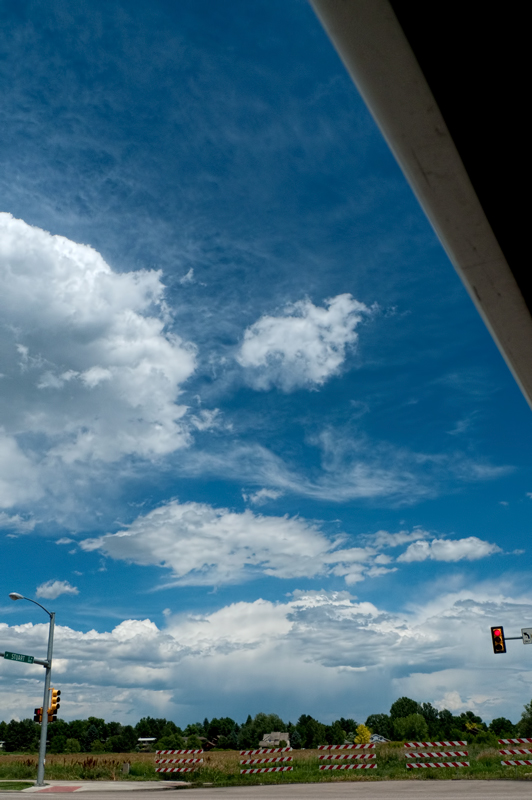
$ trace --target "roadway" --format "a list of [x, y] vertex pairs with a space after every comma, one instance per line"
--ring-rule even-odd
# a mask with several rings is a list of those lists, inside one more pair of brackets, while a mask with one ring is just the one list
[[[191, 800], [278, 800], [502, 800], [530, 800], [532, 793], [531, 781], [432, 780], [410, 781], [354, 782], [322, 783], [316, 784], [293, 784], [247, 787], [201, 788], [190, 790], [186, 788], [167, 788], [165, 792], [180, 792], [184, 791], [186, 798], [191, 791]], [[116, 800], [116, 792], [92, 790], [90, 800]], [[61, 792], [54, 792], [55, 787], [51, 786], [46, 790], [47, 800], [64, 800], [65, 787], [61, 787]], [[154, 800], [154, 790], [135, 790], [134, 800]], [[0, 792], [0, 800], [13, 800], [13, 793]]]

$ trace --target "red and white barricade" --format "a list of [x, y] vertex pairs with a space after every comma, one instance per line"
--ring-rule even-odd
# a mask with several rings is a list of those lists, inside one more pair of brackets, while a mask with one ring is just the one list
[[293, 766], [286, 766], [284, 767], [263, 768], [253, 769], [255, 768], [241, 770], [240, 774], [248, 774], [265, 773], [282, 772], [293, 771]]
[[532, 738], [517, 738], [513, 739], [499, 739], [498, 742], [500, 744], [532, 744]]
[[[510, 749], [500, 749], [499, 752], [502, 755], [528, 755], [532, 757], [532, 751], [529, 747], [528, 749], [522, 748], [514, 748]], [[513, 760], [502, 760], [500, 765], [509, 766], [528, 766], [532, 765], [532, 758], [531, 759]], [[498, 739], [499, 744], [532, 744], [532, 738], [521, 738], [517, 739]]]
[[375, 749], [376, 746], [375, 743], [369, 743], [367, 744], [357, 744], [335, 745], [322, 745], [318, 746], [317, 750], [339, 750], [362, 749]]
[[286, 757], [280, 757], [276, 758], [264, 759], [245, 759], [240, 761], [240, 764], [250, 765], [267, 764], [275, 763], [292, 762], [293, 758], [290, 756]]
[[[242, 765], [276, 764], [280, 763], [293, 762], [292, 756], [281, 756], [281, 757], [250, 759], [244, 759], [240, 761], [240, 774], [251, 774], [275, 772], [282, 772], [293, 771], [293, 766], [258, 767], [246, 768], [242, 769]], [[280, 748], [262, 748], [250, 750], [240, 750], [240, 756], [292, 752], [292, 747], [284, 747]]]
[[[465, 757], [468, 755], [467, 751], [436, 751], [438, 752], [406, 752], [405, 757], [413, 759], [442, 758]], [[470, 767], [469, 761], [444, 761], [442, 762], [416, 763], [407, 763], [405, 768], [410, 769], [443, 768], [455, 768]], [[404, 745], [405, 748], [419, 750], [424, 748], [457, 746], [461, 747], [467, 745], [467, 741], [459, 740], [461, 741], [421, 742], [409, 742]]]
[[[327, 745], [322, 745], [317, 748], [320, 750], [326, 750], [328, 754], [319, 755], [317, 759], [330, 761], [337, 760], [361, 760], [376, 759], [376, 754], [359, 754], [355, 753], [341, 754], [334, 753], [331, 751], [348, 750], [375, 749], [375, 743], [369, 743], [367, 744]], [[319, 765], [319, 770], [331, 770], [376, 769], [377, 763], [370, 763], [358, 764], [351, 763], [347, 764], [339, 764]]]
[[318, 756], [319, 761], [320, 760], [370, 760], [376, 758], [376, 754], [372, 753], [373, 754], [358, 754], [336, 755], [322, 755]]
[[[198, 768], [203, 762], [203, 758], [182, 758], [178, 759], [160, 758], [155, 758], [156, 765], [167, 764], [178, 765], [176, 766], [157, 766], [154, 770], [158, 773], [182, 773], [191, 772]], [[167, 755], [202, 755], [204, 751], [201, 749], [180, 749], [178, 750], [156, 750], [156, 756]]]
[[345, 764], [323, 765], [319, 765], [319, 770], [342, 770], [365, 769], [377, 769], [377, 763], [373, 763], [365, 764]]
[[406, 748], [419, 749], [423, 748], [444, 747], [458, 747], [467, 746], [467, 741], [448, 741], [426, 742], [413, 742], [405, 743], [404, 747]]

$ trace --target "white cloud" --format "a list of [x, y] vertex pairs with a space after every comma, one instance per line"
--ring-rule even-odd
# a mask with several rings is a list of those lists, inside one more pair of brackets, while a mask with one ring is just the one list
[[359, 336], [355, 330], [365, 315], [371, 314], [371, 309], [356, 300], [349, 294], [343, 294], [326, 301], [324, 307], [317, 307], [309, 300], [300, 301], [287, 306], [280, 316], [264, 316], [245, 331], [244, 338], [237, 360], [241, 366], [249, 370], [248, 380], [254, 388], [264, 390], [276, 386], [287, 392], [303, 387], [314, 387], [322, 385], [332, 376], [338, 373], [345, 359], [347, 345], [354, 346]]
[[[506, 597], [491, 583], [437, 596], [409, 611], [391, 611], [367, 601], [358, 601], [347, 592], [297, 591], [283, 602], [275, 603], [260, 598], [252, 602], [237, 602], [199, 615], [166, 613], [163, 629], [148, 619], [128, 619], [107, 632], [83, 632], [58, 625], [56, 629], [54, 673], [69, 701], [67, 714], [72, 718], [89, 715], [95, 691], [108, 708], [109, 715], [125, 722], [158, 711], [182, 725], [205, 716], [232, 716], [243, 720], [249, 711], [272, 710], [293, 721], [303, 712], [328, 721], [342, 714], [363, 721], [369, 713], [387, 712], [392, 702], [402, 694], [457, 711], [471, 707], [485, 718], [508, 716], [516, 722], [524, 704], [532, 695], [532, 678], [524, 667], [522, 647], [509, 648], [504, 664], [494, 666], [489, 629], [495, 621], [516, 632], [532, 614], [532, 597]], [[0, 690], [6, 702], [4, 713], [16, 715], [21, 708], [39, 704], [40, 680], [32, 665], [6, 664], [0, 676]], [[44, 654], [48, 625], [0, 625], [0, 639], [7, 650]], [[506, 690], [501, 696], [501, 680]], [[479, 674], [483, 683], [479, 693]]]
[[283, 492], [273, 489], [263, 488], [251, 494], [242, 493], [243, 499], [247, 502], [249, 502], [255, 505], [262, 505], [271, 500], [275, 500], [282, 496]]
[[79, 541], [79, 547], [86, 552], [97, 551], [114, 559], [145, 566], [152, 565], [172, 570], [171, 585], [217, 585], [239, 583], [263, 575], [285, 579], [331, 575], [343, 578], [348, 586], [365, 579], [379, 577], [396, 570], [392, 556], [381, 551], [415, 540], [395, 561], [405, 563], [430, 559], [440, 561], [475, 560], [501, 551], [498, 546], [473, 537], [459, 540], [433, 539], [430, 543], [420, 538], [432, 535], [418, 528], [411, 532], [404, 531], [394, 534], [383, 531], [360, 537], [361, 546], [351, 546], [352, 539], [343, 533], [330, 538], [314, 523], [299, 517], [259, 515], [248, 509], [239, 513], [202, 503], [180, 503], [174, 500], [138, 517], [132, 524], [116, 533]]
[[27, 519], [18, 514], [11, 516], [5, 512], [0, 512], [0, 529], [7, 529], [16, 532], [16, 534], [28, 533], [32, 531], [37, 523], [35, 519]]
[[194, 269], [190, 268], [186, 274], [182, 277], [179, 279], [179, 283], [183, 285], [189, 284], [195, 282], [194, 273]]
[[256, 515], [249, 510], [237, 513], [199, 503], [173, 501], [138, 518], [126, 529], [94, 539], [81, 540], [80, 547], [87, 551], [99, 550], [110, 557], [142, 565], [156, 565], [171, 569], [175, 582], [181, 585], [216, 585], [240, 582], [259, 575], [287, 578], [310, 577], [328, 573], [345, 577], [347, 584], [361, 579], [376, 553], [372, 548], [340, 547], [346, 537], [330, 540], [314, 524], [299, 518]]
[[[4, 390], [0, 410], [5, 427], [3, 446], [15, 447], [12, 436], [46, 437], [48, 453], [68, 462], [95, 458], [111, 462], [128, 453], [147, 457], [168, 453], [189, 443], [189, 432], [183, 420], [187, 408], [177, 404], [182, 385], [195, 370], [194, 348], [166, 331], [168, 311], [164, 303], [164, 288], [158, 271], [114, 272], [95, 250], [14, 219], [10, 214], [0, 213], [0, 312], [3, 324], [2, 351]], [[1, 472], [3, 460], [0, 455], [0, 503], [17, 502], [13, 488], [4, 489]], [[38, 481], [20, 480], [17, 485], [38, 487]], [[21, 463], [25, 457], [21, 452], [16, 456]]]
[[30, 460], [22, 451], [14, 437], [8, 435], [0, 427], [0, 508], [6, 508], [18, 504], [37, 499], [42, 496], [43, 491], [37, 470]]
[[75, 595], [79, 594], [79, 590], [67, 581], [50, 580], [38, 586], [36, 590], [36, 596], [41, 598], [50, 599], [55, 599], [61, 595], [66, 594]]
[[454, 562], [465, 560], [477, 560], [502, 551], [497, 545], [473, 536], [456, 540], [434, 539], [430, 542], [424, 541], [417, 541], [413, 543], [397, 558], [397, 562], [413, 562], [424, 561], [428, 559], [437, 561]]

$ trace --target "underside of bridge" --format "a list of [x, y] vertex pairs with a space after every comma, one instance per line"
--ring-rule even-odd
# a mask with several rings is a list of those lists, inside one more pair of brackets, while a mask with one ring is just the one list
[[532, 400], [532, 288], [526, 277], [530, 271], [525, 242], [524, 198], [526, 194], [525, 106], [524, 65], [524, 5], [511, 2], [500, 7], [477, 3], [407, 0], [311, 0], [313, 7], [368, 106], [530, 405]]

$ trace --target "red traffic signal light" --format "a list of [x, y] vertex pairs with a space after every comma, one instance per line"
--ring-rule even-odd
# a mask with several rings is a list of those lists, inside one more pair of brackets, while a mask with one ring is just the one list
[[506, 653], [506, 647], [503, 626], [491, 626], [491, 633], [493, 649], [495, 654]]
[[43, 708], [41, 707], [39, 708], [35, 708], [34, 711], [34, 716], [33, 720], [38, 723], [42, 723]]

